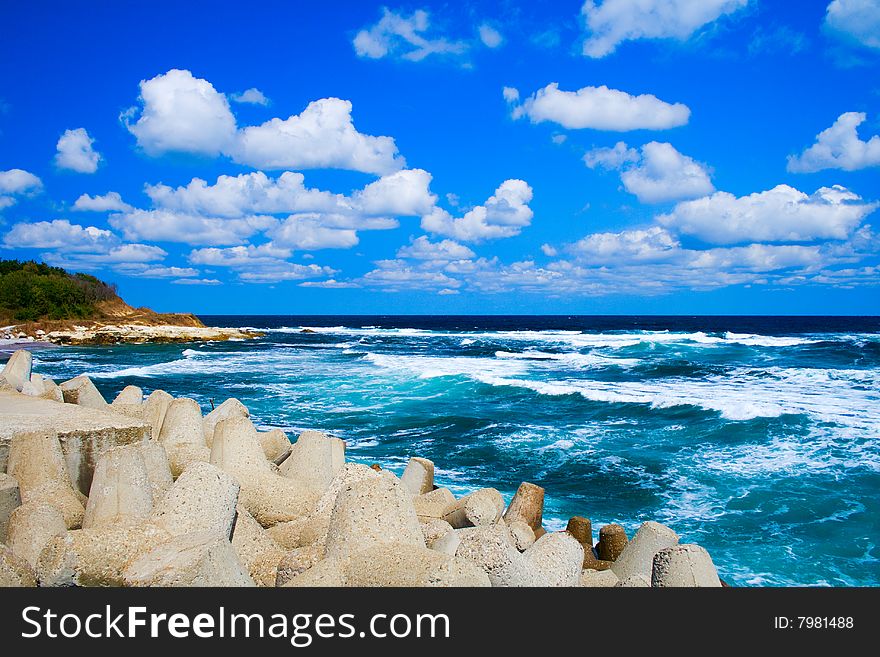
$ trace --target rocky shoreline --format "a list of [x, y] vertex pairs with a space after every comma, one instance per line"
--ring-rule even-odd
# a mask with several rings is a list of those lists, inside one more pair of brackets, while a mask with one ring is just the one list
[[337, 586], [722, 587], [710, 555], [699, 545], [683, 544], [672, 528], [646, 521], [630, 539], [621, 525], [601, 526], [596, 543], [589, 518], [572, 517], [565, 531], [547, 532], [543, 526], [544, 488], [524, 481], [508, 504], [498, 490], [484, 487], [458, 499], [434, 481], [434, 463], [412, 456], [400, 478], [380, 467], [346, 462], [344, 441], [319, 431], [304, 431], [292, 445], [282, 430], [257, 431], [244, 404], [231, 398], [205, 415], [194, 400], [128, 386], [109, 404], [85, 375], [58, 384], [33, 372], [30, 352], [22, 349], [14, 353], [0, 375], [0, 586]]
[[265, 334], [259, 331], [248, 329], [162, 324], [157, 325], [92, 323], [88, 325], [74, 325], [66, 329], [46, 330], [25, 325], [4, 327], [0, 328], [0, 342], [5, 341], [12, 343], [40, 342], [61, 345], [97, 345], [127, 343], [135, 344], [152, 343], [179, 343], [203, 341], [221, 341], [254, 339]]

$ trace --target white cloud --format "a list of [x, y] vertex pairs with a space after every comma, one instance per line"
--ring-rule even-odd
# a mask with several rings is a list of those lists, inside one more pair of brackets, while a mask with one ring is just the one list
[[880, 48], [880, 3], [876, 0], [834, 0], [827, 6], [825, 21], [825, 25], [832, 30], [867, 47], [874, 48]]
[[865, 112], [848, 112], [839, 116], [833, 125], [817, 135], [815, 144], [806, 149], [800, 156], [789, 156], [787, 168], [789, 172], [802, 173], [834, 168], [851, 171], [880, 165], [880, 136], [874, 135], [867, 141], [862, 141], [857, 134], [857, 127], [867, 119]]
[[431, 55], [461, 55], [467, 52], [468, 44], [462, 41], [452, 41], [444, 37], [429, 38], [430, 18], [428, 12], [419, 9], [408, 16], [383, 8], [382, 18], [375, 24], [358, 32], [353, 41], [356, 54], [361, 57], [375, 59], [398, 55], [404, 59], [415, 62], [420, 61]]
[[230, 99], [237, 103], [262, 105], [265, 106], [269, 104], [269, 100], [258, 88], [249, 88], [243, 92], [230, 94]]
[[227, 248], [218, 248], [212, 247], [193, 250], [188, 257], [191, 264], [237, 268], [264, 265], [278, 265], [280, 261], [290, 257], [291, 253], [290, 249], [278, 247], [270, 242], [259, 246], [239, 246]]
[[518, 102], [520, 98], [520, 94], [518, 89], [511, 87], [505, 86], [502, 90], [502, 94], [505, 101], [510, 104], [513, 104]]
[[91, 196], [87, 194], [82, 194], [75, 202], [71, 209], [78, 211], [93, 211], [97, 212], [118, 211], [126, 212], [133, 210], [132, 206], [125, 203], [118, 192], [111, 191], [104, 195]]
[[207, 286], [222, 285], [221, 281], [217, 279], [209, 279], [205, 278], [199, 279], [189, 278], [177, 279], [179, 280], [172, 281], [173, 284], [186, 285], [209, 285]]
[[84, 128], [66, 129], [56, 144], [57, 152], [55, 156], [55, 163], [57, 167], [71, 170], [81, 173], [96, 173], [101, 156], [93, 148], [94, 139], [90, 137]]
[[191, 268], [172, 266], [152, 266], [141, 263], [126, 263], [114, 267], [114, 271], [130, 276], [136, 276], [140, 278], [149, 278], [154, 279], [195, 277], [199, 275], [199, 271], [195, 269]]
[[680, 246], [678, 240], [663, 228], [655, 226], [642, 230], [627, 230], [616, 233], [608, 232], [591, 234], [571, 245], [570, 251], [588, 262], [597, 264], [618, 263], [624, 261], [653, 262], [667, 260], [676, 255]]
[[634, 149], [628, 148], [624, 142], [619, 142], [612, 148], [595, 149], [584, 156], [585, 163], [591, 168], [599, 167], [621, 170], [621, 180], [626, 190], [645, 203], [660, 203], [672, 200], [697, 197], [712, 193], [714, 189], [705, 166], [678, 151], [669, 143], [651, 142], [642, 146], [640, 153]]
[[364, 275], [358, 282], [368, 286], [377, 286], [390, 291], [430, 289], [453, 289], [462, 286], [460, 281], [442, 272], [413, 266], [401, 260], [385, 260], [376, 263], [377, 267]]
[[464, 260], [475, 257], [475, 253], [469, 248], [457, 242], [448, 239], [437, 242], [431, 242], [426, 235], [413, 240], [408, 246], [401, 247], [397, 252], [397, 257], [414, 259], [439, 261]]
[[273, 217], [255, 216], [232, 219], [194, 215], [162, 209], [152, 210], [138, 210], [112, 215], [108, 221], [112, 227], [121, 231], [126, 240], [140, 240], [178, 242], [193, 245], [224, 245], [239, 244], [245, 239], [278, 223]]
[[214, 156], [229, 149], [236, 136], [236, 122], [225, 95], [217, 91], [209, 81], [194, 77], [189, 70], [172, 69], [166, 73], [140, 83], [140, 108], [133, 107], [123, 113], [121, 118], [130, 132], [135, 136], [140, 147], [149, 155], [158, 155], [168, 152], [183, 152]]
[[307, 281], [297, 284], [301, 287], [307, 287], [325, 289], [341, 289], [360, 288], [359, 284], [349, 281], [338, 281], [334, 279], [330, 279], [323, 281]]
[[337, 273], [331, 268], [313, 264], [305, 265], [285, 262], [282, 266], [276, 269], [252, 271], [244, 271], [239, 274], [240, 279], [247, 282], [260, 283], [270, 283], [288, 280], [299, 280], [327, 276]]
[[407, 169], [383, 177], [353, 195], [353, 205], [361, 212], [374, 215], [386, 214], [402, 216], [415, 216], [429, 213], [435, 204], [438, 197], [430, 192], [429, 187], [432, 177], [427, 171], [420, 169]]
[[11, 248], [32, 248], [61, 249], [65, 251], [105, 251], [118, 243], [118, 238], [110, 231], [91, 226], [84, 227], [76, 224], [71, 224], [67, 219], [15, 224], [4, 237], [4, 244]]
[[582, 13], [589, 35], [583, 45], [583, 54], [592, 58], [601, 58], [614, 52], [619, 44], [627, 40], [671, 38], [685, 40], [699, 29], [724, 15], [732, 13], [748, 4], [748, 0], [605, 0], [600, 3], [588, 0], [583, 4]]
[[512, 114], [514, 120], [526, 115], [532, 123], [551, 121], [570, 129], [591, 129], [613, 131], [628, 131], [640, 129], [663, 130], [687, 124], [690, 116], [690, 109], [682, 103], [669, 104], [648, 93], [636, 96], [604, 86], [596, 87], [588, 86], [575, 91], [560, 91], [558, 84], [554, 82], [539, 90], [520, 105], [514, 106]]
[[53, 253], [46, 253], [41, 256], [46, 262], [67, 268], [87, 268], [94, 269], [106, 265], [111, 266], [115, 269], [119, 268], [124, 269], [138, 263], [147, 263], [161, 261], [168, 255], [166, 251], [154, 245], [140, 244], [123, 244], [101, 252], [67, 252], [63, 250]]
[[821, 239], [845, 239], [878, 204], [861, 202], [861, 197], [840, 186], [823, 187], [810, 196], [787, 185], [780, 185], [770, 190], [741, 197], [725, 192], [719, 192], [703, 198], [679, 203], [672, 211], [657, 218], [660, 224], [686, 235], [692, 235], [708, 243], [719, 244], [733, 244], [752, 241], [781, 242], [800, 242]]
[[487, 23], [484, 23], [479, 26], [478, 31], [480, 39], [485, 46], [492, 49], [499, 47], [503, 42], [503, 38], [499, 31]]
[[290, 216], [267, 233], [276, 244], [298, 250], [316, 250], [330, 248], [351, 248], [360, 242], [355, 228], [336, 227], [341, 223], [344, 225], [346, 217], [338, 217], [339, 222], [336, 226], [332, 225], [334, 217], [313, 213], [303, 213]]
[[354, 127], [351, 116], [352, 106], [350, 101], [333, 98], [324, 98], [310, 103], [301, 114], [291, 116], [285, 120], [275, 118], [258, 126], [247, 127], [240, 131], [231, 155], [236, 162], [262, 169], [343, 168], [381, 175], [399, 170], [405, 166], [405, 161], [399, 154], [393, 138], [385, 136], [376, 137], [360, 133]]
[[16, 196], [25, 195], [31, 195], [39, 192], [42, 188], [42, 182], [39, 177], [27, 171], [20, 169], [12, 169], [4, 171], [0, 171], [0, 209], [11, 206], [17, 201]]
[[448, 236], [465, 242], [479, 242], [484, 240], [511, 237], [519, 234], [522, 228], [529, 225], [533, 216], [533, 212], [528, 205], [533, 195], [532, 188], [523, 180], [511, 179], [503, 182], [483, 205], [476, 206], [460, 218], [453, 218], [447, 211], [437, 207], [429, 214], [422, 217], [421, 227], [428, 232]]
[[541, 245], [541, 250], [546, 256], [551, 257], [556, 257], [558, 254], [558, 250], [550, 244], [545, 243]]

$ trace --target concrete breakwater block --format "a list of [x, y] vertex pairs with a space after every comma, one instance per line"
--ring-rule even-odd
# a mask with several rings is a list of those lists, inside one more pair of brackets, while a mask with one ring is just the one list
[[210, 461], [237, 479], [241, 486], [241, 503], [263, 527], [270, 527], [276, 524], [307, 516], [314, 510], [319, 494], [307, 485], [281, 475], [274, 471], [265, 456], [259, 443], [256, 429], [248, 418], [237, 416], [220, 421], [216, 426], [211, 450]]
[[293, 588], [306, 587], [343, 587], [347, 585], [347, 576], [343, 561], [338, 558], [324, 558], [310, 568], [288, 580], [281, 586]]
[[73, 529], [81, 526], [84, 514], [84, 496], [73, 489], [66, 468], [60, 443], [56, 435], [37, 432], [18, 435], [13, 439], [10, 447], [8, 465], [9, 474], [15, 478], [19, 485], [22, 503], [32, 502], [44, 502], [55, 507], [62, 513], [67, 528]]
[[544, 534], [528, 549], [524, 552], [523, 556], [541, 576], [544, 585], [554, 587], [573, 587], [579, 585], [584, 557], [584, 548], [573, 536], [565, 531]]
[[282, 475], [307, 487], [319, 495], [323, 494], [329, 487], [331, 482], [345, 464], [345, 444], [342, 440], [317, 431], [303, 431], [291, 446], [290, 452], [279, 469]]
[[82, 375], [59, 384], [61, 389], [65, 403], [72, 404], [102, 410], [106, 408], [108, 404], [89, 377]]
[[267, 460], [280, 466], [290, 454], [292, 447], [291, 443], [286, 433], [281, 429], [276, 428], [268, 431], [258, 433], [259, 441]]
[[159, 389], [152, 392], [143, 403], [142, 419], [150, 426], [150, 437], [154, 440], [158, 441], [161, 429], [168, 407], [173, 400], [172, 396], [163, 390]]
[[580, 580], [580, 587], [600, 588], [615, 587], [619, 581], [618, 577], [610, 570], [604, 570], [600, 571], [594, 570], [584, 570], [581, 575]]
[[414, 496], [430, 493], [434, 487], [434, 463], [427, 459], [412, 456], [409, 460], [400, 480], [402, 485]]
[[139, 386], [129, 385], [124, 388], [114, 399], [110, 406], [127, 405], [141, 405], [144, 400], [143, 391]]
[[15, 587], [32, 587], [36, 586], [36, 580], [33, 570], [26, 561], [14, 555], [11, 550], [6, 545], [0, 544], [0, 588]]
[[212, 532], [197, 532], [177, 537], [132, 560], [122, 573], [125, 586], [184, 587], [251, 587], [256, 585], [239, 560], [230, 542]]
[[99, 458], [93, 477], [82, 526], [86, 528], [114, 525], [136, 524], [149, 517], [153, 506], [153, 495], [148, 470], [143, 454], [135, 446], [124, 446], [108, 450]]
[[338, 494], [330, 519], [325, 547], [328, 557], [344, 557], [372, 546], [387, 543], [397, 543], [425, 548], [425, 544], [419, 522], [411, 502], [411, 497], [394, 475], [384, 472], [377, 476], [355, 482], [343, 488]]
[[173, 476], [177, 477], [192, 463], [199, 461], [206, 462], [210, 460], [210, 450], [205, 441], [202, 420], [201, 410], [196, 401], [188, 398], [176, 398], [168, 404], [159, 432], [158, 440], [165, 448], [168, 456], [170, 468]]
[[420, 520], [435, 519], [442, 519], [446, 512], [456, 501], [454, 496], [447, 488], [438, 488], [429, 492], [415, 496], [412, 500], [417, 514]]
[[529, 560], [514, 547], [504, 525], [491, 525], [459, 529], [456, 533], [460, 539], [455, 555], [459, 558], [466, 559], [480, 567], [486, 574], [492, 586], [501, 587], [526, 587], [547, 585], [541, 573], [535, 568], [533, 563]]
[[598, 545], [596, 546], [599, 560], [614, 562], [620, 555], [626, 547], [629, 541], [625, 530], [620, 524], [609, 524], [600, 528]]
[[25, 385], [29, 383], [32, 375], [32, 356], [29, 351], [21, 349], [14, 352], [9, 359], [0, 373], [0, 377], [3, 380], [16, 391], [21, 392]]
[[521, 520], [512, 520], [506, 524], [514, 545], [518, 551], [523, 552], [530, 548], [536, 541], [535, 533], [528, 524]]
[[539, 530], [542, 526], [542, 518], [545, 492], [543, 488], [528, 482], [523, 482], [518, 488], [504, 516], [505, 521], [520, 520], [526, 523], [535, 531]]
[[654, 557], [651, 581], [652, 587], [718, 587], [722, 586], [715, 567], [709, 554], [705, 549], [698, 545], [692, 544], [683, 544], [660, 550]]
[[674, 546], [678, 543], [679, 537], [673, 530], [657, 522], [649, 521], [643, 523], [635, 535], [612, 565], [611, 570], [619, 577], [622, 582], [632, 577], [639, 577], [650, 585], [652, 575], [654, 555], [666, 548]]
[[325, 553], [323, 546], [314, 544], [293, 549], [287, 552], [277, 566], [277, 571], [275, 583], [276, 587], [284, 586], [296, 577], [313, 567], [324, 559]]
[[241, 563], [254, 581], [258, 586], [269, 587], [275, 586], [279, 564], [287, 554], [278, 543], [273, 540], [266, 531], [248, 512], [243, 506], [239, 505], [237, 509], [237, 515], [231, 543]]
[[239, 493], [239, 484], [234, 478], [213, 465], [201, 462], [192, 464], [177, 480], [162, 499], [153, 509], [149, 521], [174, 536], [190, 533], [208, 531], [230, 540], [234, 525]]
[[443, 515], [443, 519], [456, 528], [493, 525], [501, 519], [504, 508], [504, 501], [499, 491], [493, 488], [483, 488], [461, 498], [453, 503]]
[[0, 543], [5, 543], [7, 535], [7, 528], [11, 514], [21, 503], [21, 497], [18, 482], [12, 477], [5, 473], [0, 473]]
[[0, 392], [0, 471], [8, 471], [8, 452], [14, 436], [36, 432], [56, 435], [60, 443], [69, 476], [75, 488], [83, 493], [87, 493], [91, 485], [92, 475], [99, 455], [111, 447], [139, 442], [148, 438], [150, 434], [149, 426], [141, 420], [112, 412], [112, 407], [106, 406], [105, 411], [33, 397], [11, 392], [5, 393]]
[[168, 461], [167, 454], [163, 446], [155, 440], [148, 440], [123, 447], [119, 449], [136, 450], [143, 459], [145, 465], [153, 503], [156, 504], [173, 484], [173, 479]]
[[36, 568], [39, 557], [43, 550], [54, 537], [66, 535], [67, 529], [63, 516], [57, 508], [46, 503], [37, 501], [26, 503], [16, 508], [11, 517], [9, 524], [7, 545], [15, 555], [29, 563], [32, 568]]
[[487, 574], [473, 562], [419, 546], [391, 543], [372, 547], [350, 556], [345, 564], [346, 586], [361, 587], [489, 587], [490, 583]]
[[249, 411], [245, 405], [236, 398], [229, 398], [222, 403], [205, 416], [202, 422], [205, 443], [208, 447], [212, 447], [213, 441], [214, 431], [218, 423], [223, 420], [234, 417], [238, 417], [249, 418]]

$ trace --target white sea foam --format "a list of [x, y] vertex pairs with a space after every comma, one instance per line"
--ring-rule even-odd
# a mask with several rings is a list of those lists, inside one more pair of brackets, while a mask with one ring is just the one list
[[528, 364], [516, 361], [507, 361], [490, 358], [448, 357], [435, 357], [366, 353], [365, 360], [385, 369], [400, 371], [414, 374], [420, 378], [430, 378], [446, 376], [465, 376], [475, 379], [489, 372], [497, 376], [516, 376], [527, 372]]
[[565, 365], [578, 368], [591, 369], [613, 366], [622, 367], [631, 367], [639, 364], [639, 359], [609, 357], [591, 353], [585, 354], [577, 352], [554, 353], [531, 350], [521, 352], [495, 351], [496, 358], [504, 359], [560, 362]]

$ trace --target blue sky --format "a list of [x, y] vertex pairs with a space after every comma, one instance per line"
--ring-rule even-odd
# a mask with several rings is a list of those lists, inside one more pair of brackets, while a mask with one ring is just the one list
[[0, 243], [3, 258], [36, 258], [116, 282], [125, 300], [157, 309], [217, 313], [808, 313], [876, 314], [880, 276], [880, 210], [880, 2], [876, 0], [806, 0], [797, 4], [757, 0], [598, 0], [591, 2], [351, 2], [169, 3], [6, 3], [0, 26]]

